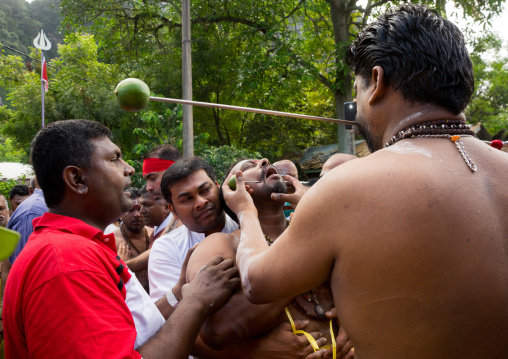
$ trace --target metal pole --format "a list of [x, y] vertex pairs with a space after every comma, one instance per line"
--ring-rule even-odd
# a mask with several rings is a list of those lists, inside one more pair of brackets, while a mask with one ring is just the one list
[[203, 107], [215, 108], [238, 111], [256, 113], [288, 117], [322, 121], [329, 122], [353, 125], [356, 125], [356, 122], [352, 121], [348, 121], [339, 119], [322, 117], [276, 111], [261, 109], [228, 105], [210, 103], [206, 102], [191, 101], [179, 99], [169, 98], [154, 97], [150, 97], [150, 101], [173, 103]]
[[[190, 11], [190, 0], [182, 0], [182, 96], [184, 100], [192, 101], [192, 83], [191, 40]], [[194, 155], [193, 136], [193, 110], [191, 105], [183, 105], [183, 155], [187, 158]]]
[[43, 50], [41, 50], [41, 96], [42, 118], [42, 127], [46, 126], [45, 125], [45, 104], [44, 100], [45, 90], [45, 84], [43, 80], [42, 79], [42, 75], [44, 63], [44, 59]]

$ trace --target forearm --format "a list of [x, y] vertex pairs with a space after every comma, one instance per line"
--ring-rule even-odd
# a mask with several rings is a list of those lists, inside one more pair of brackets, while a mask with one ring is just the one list
[[148, 269], [148, 263], [150, 251], [150, 249], [149, 249], [138, 256], [134, 258], [127, 261], [126, 260], [126, 264], [130, 270], [134, 272], [137, 272]]
[[210, 310], [197, 301], [190, 299], [183, 299], [182, 301], [174, 311], [160, 331], [147, 343], [137, 350], [146, 359], [170, 358], [171, 359], [187, 359], [192, 349], [201, 327]]
[[236, 259], [236, 263], [240, 273], [243, 290], [247, 298], [252, 302], [252, 279], [259, 276], [254, 272], [264, 268], [256, 263], [260, 260], [259, 254], [267, 250], [268, 246], [265, 239], [257, 216], [257, 212], [253, 211], [245, 211], [238, 214], [238, 217], [240, 221], [241, 231], [240, 242], [237, 250]]

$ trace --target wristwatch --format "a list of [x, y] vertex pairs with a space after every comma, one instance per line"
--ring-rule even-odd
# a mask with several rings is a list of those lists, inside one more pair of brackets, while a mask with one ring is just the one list
[[166, 297], [167, 300], [170, 305], [174, 308], [176, 308], [179, 302], [175, 295], [173, 294], [172, 289], [171, 290], [167, 292]]

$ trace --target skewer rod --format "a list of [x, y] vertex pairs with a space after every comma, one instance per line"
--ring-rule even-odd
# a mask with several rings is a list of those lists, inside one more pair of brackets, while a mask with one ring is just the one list
[[150, 97], [150, 100], [160, 102], [176, 103], [179, 104], [190, 105], [203, 107], [216, 108], [228, 110], [239, 111], [272, 115], [288, 117], [305, 119], [322, 121], [327, 122], [339, 123], [353, 125], [358, 124], [354, 121], [349, 121], [338, 119], [314, 116], [299, 114], [284, 112], [261, 109], [245, 107], [226, 105], [203, 102], [194, 101], [169, 98], [155, 97]]

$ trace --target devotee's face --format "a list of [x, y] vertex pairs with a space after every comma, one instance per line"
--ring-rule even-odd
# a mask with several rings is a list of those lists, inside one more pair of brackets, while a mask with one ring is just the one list
[[13, 213], [17, 208], [23, 201], [29, 197], [30, 196], [26, 196], [16, 195], [11, 199], [10, 198], [10, 202], [12, 209]]
[[143, 218], [140, 211], [141, 208], [139, 198], [137, 198], [132, 200], [132, 207], [122, 216], [122, 220], [126, 228], [131, 232], [140, 233], [144, 227], [145, 223], [144, 224]]
[[287, 188], [282, 178], [278, 173], [277, 169], [271, 165], [269, 161], [265, 158], [261, 160], [250, 159], [239, 162], [229, 174], [234, 174], [239, 170], [243, 172], [245, 181], [259, 181], [259, 183], [247, 183], [253, 191], [252, 195], [255, 196], [269, 197], [271, 193], [287, 193]]
[[91, 197], [91, 200], [96, 203], [95, 209], [103, 208], [105, 211], [95, 211], [96, 215], [103, 217], [100, 221], [112, 222], [132, 207], [132, 201], [129, 193], [124, 190], [132, 185], [130, 177], [134, 174], [134, 169], [121, 158], [121, 152], [119, 148], [106, 137], [91, 140], [94, 146], [94, 152], [91, 158], [91, 167], [84, 169], [84, 174], [87, 179], [88, 193]]
[[9, 212], [6, 199], [2, 196], [0, 196], [0, 226], [2, 227], [6, 227], [9, 219]]
[[160, 171], [158, 172], [154, 172], [146, 174], [144, 177], [147, 182], [146, 187], [147, 191], [151, 192], [156, 202], [162, 205], [166, 202], [162, 195], [160, 186], [162, 177], [165, 171]]
[[173, 203], [172, 207], [175, 213], [186, 227], [195, 232], [205, 233], [213, 229], [223, 223], [225, 214], [220, 203], [219, 190], [216, 183], [210, 179], [204, 170], [198, 170], [186, 178], [178, 182], [171, 186], [171, 198]]
[[167, 205], [162, 206], [157, 203], [150, 192], [146, 192], [141, 196], [140, 201], [140, 211], [144, 221], [145, 225], [152, 226], [159, 226], [164, 220], [169, 212], [165, 212], [165, 208], [167, 208]]

